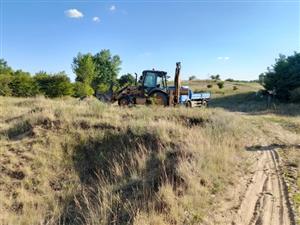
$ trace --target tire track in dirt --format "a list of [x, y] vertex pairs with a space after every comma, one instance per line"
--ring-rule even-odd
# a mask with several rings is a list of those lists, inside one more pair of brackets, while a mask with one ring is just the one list
[[210, 213], [208, 217], [203, 224], [208, 225], [296, 225], [295, 217], [288, 194], [288, 188], [281, 171], [279, 154], [274, 149], [258, 149], [250, 152], [249, 158], [252, 163], [250, 174], [242, 175], [239, 182], [232, 188], [227, 190], [225, 200], [218, 203], [216, 210]]
[[293, 213], [291, 209], [287, 191], [287, 188], [281, 173], [279, 165], [279, 158], [277, 154], [274, 150], [269, 150], [263, 151], [254, 152], [254, 154], [260, 154], [254, 173], [242, 199], [239, 207], [232, 220], [231, 224], [240, 225], [295, 225], [295, 221]]

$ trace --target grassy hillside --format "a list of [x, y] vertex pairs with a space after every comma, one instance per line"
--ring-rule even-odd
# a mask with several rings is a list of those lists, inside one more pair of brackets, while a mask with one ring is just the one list
[[[214, 97], [218, 97], [226, 95], [233, 95], [241, 93], [244, 93], [255, 92], [263, 88], [260, 84], [253, 82], [246, 82], [234, 81], [232, 82], [224, 81], [224, 87], [220, 89], [217, 85], [218, 81], [210, 80], [193, 80], [191, 81], [184, 81], [183, 80], [182, 85], [186, 85], [190, 87], [194, 92], [204, 91], [207, 92], [207, 91], [212, 93]], [[212, 85], [209, 89], [208, 85]]]
[[[150, 224], [202, 224], [209, 210], [213, 209], [215, 204], [225, 198], [223, 194], [226, 189], [233, 188], [240, 175], [247, 172], [251, 161], [250, 153], [244, 150], [252, 146], [279, 144], [292, 149], [299, 141], [300, 123], [299, 114], [294, 113], [294, 117], [286, 117], [278, 108], [256, 115], [229, 112], [219, 107], [215, 108], [199, 109], [147, 107], [122, 108], [103, 104], [93, 98], [82, 101], [70, 98], [53, 100], [42, 98], [0, 98], [0, 224]], [[292, 160], [298, 156], [296, 150], [293, 157], [287, 157]], [[284, 108], [293, 109], [298, 106], [291, 105]], [[300, 168], [299, 161], [295, 161], [296, 168]], [[298, 201], [297, 191], [294, 198]]]

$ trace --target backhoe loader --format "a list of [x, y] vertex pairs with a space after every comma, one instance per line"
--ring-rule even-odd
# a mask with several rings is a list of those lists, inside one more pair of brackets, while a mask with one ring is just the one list
[[206, 106], [210, 98], [210, 93], [193, 93], [191, 89], [185, 86], [181, 86], [180, 75], [181, 63], [177, 61], [176, 65], [174, 81], [174, 86], [168, 86], [167, 83], [167, 73], [163, 71], [153, 70], [144, 70], [137, 83], [137, 75], [136, 78], [136, 86], [127, 86], [114, 93], [111, 99], [112, 103], [113, 102], [117, 101], [120, 106], [134, 105], [138, 104], [143, 105], [153, 104], [157, 105], [170, 106], [175, 106], [181, 104], [188, 106], [186, 107], [202, 106]]

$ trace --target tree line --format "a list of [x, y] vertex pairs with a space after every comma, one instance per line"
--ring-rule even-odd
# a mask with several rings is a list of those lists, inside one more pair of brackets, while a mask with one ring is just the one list
[[[117, 55], [112, 55], [109, 50], [103, 50], [93, 55], [90, 53], [84, 54], [80, 53], [73, 58], [72, 67], [73, 71], [76, 76], [75, 82], [71, 82], [70, 79], [65, 72], [60, 72], [52, 74], [42, 71], [32, 75], [21, 70], [13, 70], [4, 59], [0, 59], [0, 96], [5, 96], [28, 97], [39, 95], [43, 95], [50, 98], [66, 96], [82, 97], [104, 93], [118, 89], [128, 85], [134, 84], [135, 78], [130, 74], [126, 74], [118, 78], [121, 67], [121, 58]], [[280, 55], [278, 59], [276, 59], [275, 64], [268, 68], [268, 71], [259, 75], [259, 81], [264, 87], [267, 92], [282, 101], [287, 101], [300, 102], [300, 53], [295, 52], [293, 55], [289, 56]], [[210, 78], [216, 81], [220, 81], [220, 75], [215, 75]], [[190, 80], [197, 79], [193, 75]]]
[[20, 70], [13, 70], [4, 59], [0, 59], [0, 96], [29, 97], [39, 95], [43, 95], [50, 98], [66, 96], [83, 97], [97, 94], [98, 93], [105, 93], [111, 89], [116, 89], [124, 86], [133, 84], [135, 82], [135, 78], [130, 74], [126, 74], [118, 78], [121, 64], [121, 58], [117, 55], [112, 55], [109, 50], [103, 50], [94, 55], [90, 54], [82, 54], [80, 53], [73, 59], [72, 68], [76, 76], [75, 82], [72, 82], [65, 72], [60, 72], [51, 74], [43, 71], [41, 71], [33, 75], [27, 72]]

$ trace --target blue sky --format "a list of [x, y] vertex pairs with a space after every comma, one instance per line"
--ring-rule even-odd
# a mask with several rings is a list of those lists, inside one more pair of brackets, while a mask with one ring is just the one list
[[43, 70], [50, 72], [66, 71], [69, 76], [74, 79], [71, 67], [72, 59], [79, 52], [85, 53], [89, 52], [94, 53], [98, 52], [102, 49], [110, 49], [112, 53], [120, 55], [122, 62], [121, 74], [139, 72], [154, 68], [167, 71], [173, 77], [176, 61], [182, 61], [182, 75], [184, 79], [193, 74], [202, 79], [208, 78], [210, 74], [220, 74], [222, 78], [230, 78], [250, 80], [255, 78], [269, 66], [274, 63], [274, 59], [281, 53], [289, 55], [296, 51], [300, 51], [300, 1], [188, 1], [142, 1], [107, 1], [87, 0], [75, 1], [41, 0], [0, 0], [2, 5], [0, 34], [2, 41], [1, 56], [15, 69], [19, 68], [33, 73]]

